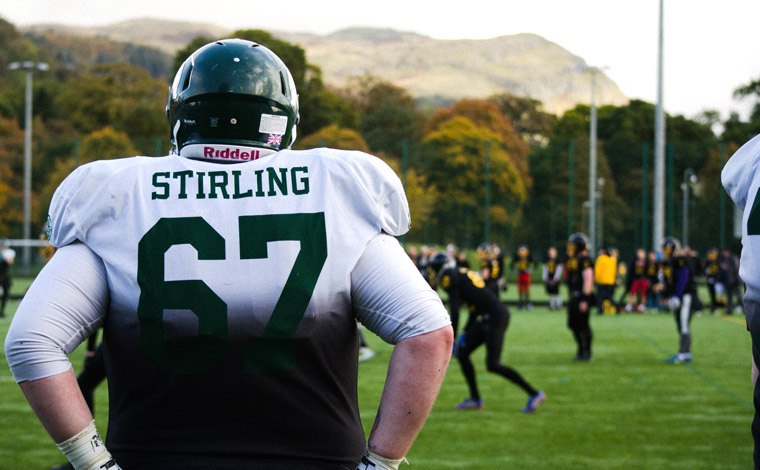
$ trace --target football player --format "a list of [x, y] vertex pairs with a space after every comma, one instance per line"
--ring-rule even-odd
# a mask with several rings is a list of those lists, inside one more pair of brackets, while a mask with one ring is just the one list
[[486, 282], [486, 287], [494, 293], [498, 297], [500, 292], [499, 285], [499, 280], [502, 276], [503, 264], [499, 264], [499, 259], [496, 257], [491, 245], [483, 243], [477, 247], [476, 254], [479, 264], [481, 278]]
[[754, 469], [760, 469], [760, 389], [757, 385], [758, 373], [757, 365], [760, 361], [760, 299], [760, 265], [756, 256], [760, 251], [760, 213], [758, 209], [760, 205], [757, 197], [760, 186], [760, 173], [757, 169], [760, 165], [760, 136], [756, 136], [744, 145], [728, 160], [721, 174], [722, 183], [725, 190], [743, 213], [742, 224], [742, 246], [739, 273], [741, 279], [745, 284], [743, 302], [747, 325], [752, 341], [752, 382], [754, 386], [754, 417], [751, 428], [754, 441]]
[[657, 252], [653, 250], [650, 250], [647, 255], [648, 263], [646, 275], [650, 288], [650, 294], [648, 297], [647, 309], [663, 310], [662, 300], [665, 287], [663, 267]]
[[716, 293], [716, 283], [718, 282], [719, 266], [719, 253], [717, 248], [710, 248], [707, 252], [704, 264], [704, 272], [708, 291], [710, 299], [710, 307], [711, 313], [714, 313], [718, 305]]
[[4, 317], [5, 315], [6, 306], [10, 298], [10, 292], [12, 281], [10, 270], [11, 266], [14, 264], [16, 253], [10, 246], [8, 239], [0, 239], [0, 287], [2, 291], [0, 307], [0, 317]]
[[646, 250], [638, 248], [635, 257], [629, 262], [627, 282], [628, 286], [628, 301], [625, 308], [626, 312], [631, 312], [635, 305], [636, 312], [645, 312], [648, 299], [649, 283], [647, 273], [649, 265]]
[[431, 260], [431, 268], [436, 274], [436, 286], [445, 290], [449, 297], [449, 308], [455, 333], [459, 323], [459, 315], [461, 307], [466, 307], [469, 312], [467, 323], [455, 343], [454, 354], [459, 362], [470, 392], [470, 396], [454, 407], [461, 410], [482, 408], [483, 404], [477, 384], [475, 371], [469, 356], [484, 343], [486, 347], [486, 366], [488, 371], [497, 374], [514, 383], [528, 394], [528, 402], [522, 410], [523, 414], [533, 412], [545, 401], [546, 395], [533, 387], [514, 369], [500, 363], [505, 335], [509, 324], [510, 316], [508, 308], [500, 301], [478, 273], [456, 266], [455, 262], [444, 254], [440, 253]]
[[[213, 42], [197, 50], [182, 64], [171, 87], [167, 110], [175, 149], [170, 156], [98, 161], [77, 168], [57, 189], [49, 210], [49, 239], [59, 249], [34, 282], [15, 315], [4, 346], [12, 372], [40, 421], [76, 469], [166, 469], [397, 469], [429, 413], [446, 371], [453, 343], [449, 316], [436, 293], [429, 287], [395, 238], [409, 230], [408, 204], [400, 180], [382, 160], [364, 153], [323, 149], [288, 151], [296, 136], [298, 96], [289, 70], [271, 50], [250, 41], [230, 39]], [[108, 440], [103, 445], [66, 355], [101, 325], [109, 389]], [[394, 346], [374, 428], [365, 442], [357, 401], [358, 322]]]
[[659, 261], [663, 282], [663, 286], [661, 300], [667, 310], [673, 310], [673, 303], [670, 299], [674, 294], [676, 287], [676, 281], [673, 261], [677, 252], [681, 250], [680, 241], [674, 237], [665, 237], [661, 243]]
[[526, 309], [531, 310], [532, 306], [530, 299], [530, 294], [532, 267], [534, 260], [527, 245], [524, 244], [519, 246], [511, 264], [512, 268], [516, 273], [518, 293], [518, 309], [522, 309], [524, 305]]
[[593, 334], [590, 325], [590, 310], [596, 301], [593, 292], [594, 281], [593, 262], [589, 256], [588, 250], [589, 242], [588, 237], [582, 233], [574, 233], [568, 239], [567, 247], [566, 278], [569, 291], [568, 308], [568, 328], [572, 331], [577, 347], [577, 353], [572, 360], [587, 362], [592, 360], [591, 346], [593, 338]]
[[679, 350], [675, 355], [667, 359], [667, 363], [678, 364], [692, 362], [690, 321], [692, 317], [693, 305], [696, 294], [696, 284], [694, 280], [694, 258], [688, 255], [687, 251], [682, 248], [679, 240], [674, 237], [666, 237], [661, 244], [663, 259], [667, 261], [670, 268], [670, 287], [668, 292], [669, 306], [673, 312], [679, 334]]
[[494, 269], [491, 275], [495, 274], [498, 293], [506, 292], [508, 287], [505, 275], [504, 266], [505, 268], [505, 257], [498, 243], [492, 242], [490, 245], [490, 252], [493, 259]]
[[742, 280], [739, 275], [739, 260], [737, 256], [733, 254], [730, 248], [724, 246], [719, 259], [719, 269], [718, 278], [724, 289], [726, 301], [726, 314], [731, 316], [734, 312], [734, 305], [738, 308], [742, 308], [741, 291]]
[[562, 301], [559, 292], [559, 288], [560, 282], [563, 276], [563, 266], [558, 258], [557, 249], [554, 247], [550, 247], [547, 253], [548, 257], [543, 265], [542, 278], [546, 291], [549, 296], [549, 306], [550, 310], [557, 310], [562, 308]]

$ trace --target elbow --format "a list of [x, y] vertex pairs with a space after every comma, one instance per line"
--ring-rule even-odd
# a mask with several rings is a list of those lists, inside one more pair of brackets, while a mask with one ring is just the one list
[[439, 329], [422, 336], [428, 336], [426, 348], [437, 356], [443, 358], [448, 362], [453, 348], [454, 340], [454, 333], [451, 325], [448, 325]]
[[454, 341], [454, 334], [452, 326], [450, 325], [445, 327], [438, 330], [441, 337], [440, 339], [443, 348], [447, 353], [452, 350]]
[[448, 362], [453, 347], [454, 339], [453, 329], [451, 325], [446, 326], [430, 332], [402, 340], [397, 346], [401, 346], [402, 349], [409, 352], [418, 357], [435, 357], [440, 358]]

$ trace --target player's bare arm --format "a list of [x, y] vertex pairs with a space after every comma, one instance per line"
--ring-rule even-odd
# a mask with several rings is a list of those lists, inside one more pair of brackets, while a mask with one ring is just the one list
[[368, 449], [376, 454], [392, 459], [400, 459], [404, 457], [426, 419], [432, 407], [444, 378], [451, 355], [453, 343], [453, 331], [450, 325], [432, 332], [403, 340], [396, 345], [392, 354], [387, 377], [376, 420], [368, 441]]

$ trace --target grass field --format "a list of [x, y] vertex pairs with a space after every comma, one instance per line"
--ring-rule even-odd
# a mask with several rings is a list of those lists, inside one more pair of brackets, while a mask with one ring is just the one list
[[[516, 368], [534, 386], [546, 392], [548, 399], [536, 413], [527, 416], [519, 412], [527, 398], [521, 390], [499, 377], [485, 372], [483, 350], [476, 352], [475, 360], [485, 408], [475, 411], [454, 411], [453, 406], [468, 395], [457, 361], [452, 362], [433, 412], [408, 456], [411, 469], [550, 469], [554, 470], [671, 469], [751, 469], [752, 441], [749, 428], [752, 417], [752, 391], [750, 383], [750, 341], [742, 316], [703, 315], [692, 320], [694, 363], [683, 365], [669, 365], [664, 362], [678, 348], [675, 324], [671, 314], [621, 315], [593, 316], [594, 362], [572, 363], [575, 347], [570, 333], [565, 327], [565, 312], [552, 312], [541, 306], [529, 311], [513, 310], [502, 361]], [[4, 356], [0, 364], [0, 469], [43, 470], [63, 459], [34, 417], [11, 377]], [[360, 364], [360, 405], [366, 431], [370, 430], [392, 348], [370, 334], [369, 341], [378, 354], [374, 359]], [[101, 431], [106, 431], [107, 387], [98, 388], [96, 420]], [[72, 362], [79, 367], [83, 357], [81, 349], [72, 353]], [[10, 320], [0, 319], [0, 334], [4, 339]], [[17, 281], [13, 291], [24, 290], [24, 281]]]

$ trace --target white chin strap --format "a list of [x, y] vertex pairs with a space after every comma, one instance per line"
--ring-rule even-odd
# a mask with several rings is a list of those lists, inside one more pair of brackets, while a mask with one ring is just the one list
[[240, 162], [257, 160], [263, 157], [276, 153], [276, 150], [262, 148], [216, 144], [193, 144], [184, 146], [179, 152], [180, 156], [189, 158], [209, 160], [219, 162]]

